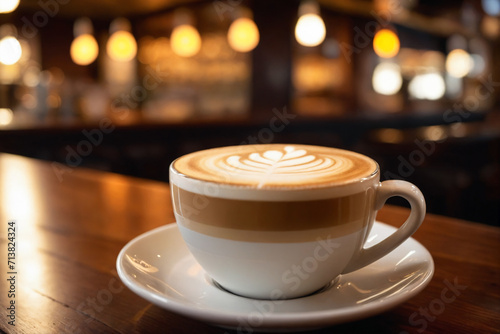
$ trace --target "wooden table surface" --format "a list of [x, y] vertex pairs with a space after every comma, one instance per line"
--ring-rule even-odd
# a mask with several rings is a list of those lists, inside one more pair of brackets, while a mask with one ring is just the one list
[[[11, 333], [235, 333], [180, 316], [157, 307], [133, 293], [121, 283], [115, 269], [117, 254], [127, 242], [141, 233], [174, 221], [168, 184], [85, 169], [68, 167], [0, 153], [0, 331]], [[500, 333], [500, 229], [475, 223], [428, 214], [423, 224], [413, 237], [429, 250], [435, 260], [435, 274], [429, 285], [417, 296], [385, 313], [355, 322], [315, 331], [309, 333]], [[408, 209], [386, 206], [378, 214], [377, 220], [396, 226], [408, 215]], [[455, 298], [443, 294], [450, 285], [455, 285]], [[9, 221], [15, 221], [15, 235], [9, 234]], [[15, 238], [15, 250], [9, 249], [9, 238]], [[15, 259], [8, 260], [14, 252]]]

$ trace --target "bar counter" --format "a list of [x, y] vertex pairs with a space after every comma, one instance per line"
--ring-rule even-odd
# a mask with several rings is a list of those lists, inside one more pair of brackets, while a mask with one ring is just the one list
[[[116, 259], [121, 249], [131, 240], [141, 234], [174, 221], [168, 184], [55, 163], [45, 162], [8, 154], [0, 154], [0, 266], [2, 281], [0, 285], [0, 332], [18, 333], [251, 333], [254, 329], [234, 330], [217, 327], [165, 310], [136, 295], [123, 284], [116, 271]], [[435, 267], [434, 277], [419, 294], [387, 311], [370, 317], [326, 328], [311, 330], [306, 333], [500, 333], [500, 228], [431, 214], [427, 214], [423, 224], [413, 237], [431, 253]], [[402, 223], [410, 211], [404, 208], [386, 205], [378, 214], [377, 220], [395, 226]]]

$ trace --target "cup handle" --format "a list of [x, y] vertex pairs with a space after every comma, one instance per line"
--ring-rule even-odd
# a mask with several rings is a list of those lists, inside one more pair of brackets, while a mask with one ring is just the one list
[[414, 185], [408, 182], [399, 180], [390, 180], [379, 183], [375, 200], [375, 210], [377, 211], [382, 208], [389, 197], [398, 196], [405, 198], [410, 203], [411, 209], [410, 215], [402, 226], [395, 232], [384, 240], [369, 248], [363, 248], [357, 253], [353, 257], [342, 274], [351, 272], [361, 268], [379, 259], [389, 253], [401, 244], [413, 234], [420, 226], [425, 216], [426, 208], [425, 200], [420, 190]]

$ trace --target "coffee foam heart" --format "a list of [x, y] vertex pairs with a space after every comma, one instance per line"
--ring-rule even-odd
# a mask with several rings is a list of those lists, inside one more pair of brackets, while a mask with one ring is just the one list
[[[183, 156], [172, 163], [171, 170], [171, 181], [181, 187], [197, 193], [210, 195], [210, 188], [222, 197], [235, 196], [242, 199], [241, 188], [247, 188], [250, 192], [260, 190], [259, 194], [263, 191], [286, 192], [308, 189], [343, 188], [360, 183], [367, 179], [371, 179], [378, 171], [378, 164], [370, 158], [354, 152], [333, 148], [307, 145], [275, 144], [265, 144], [261, 145], [245, 145], [224, 147], [199, 151]], [[220, 189], [227, 189], [231, 194], [220, 194]], [[201, 186], [206, 189], [200, 191]]]

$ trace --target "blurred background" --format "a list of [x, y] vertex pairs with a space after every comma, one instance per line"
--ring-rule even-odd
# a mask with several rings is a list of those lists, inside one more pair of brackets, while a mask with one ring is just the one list
[[381, 166], [383, 179], [401, 179], [416, 183], [427, 197], [428, 211], [494, 225], [500, 224], [500, 0], [352, 0], [297, 1], [233, 0], [195, 1], [159, 0], [1, 0], [0, 5], [0, 151], [51, 161], [54, 172], [62, 183], [74, 167], [85, 167], [168, 182], [168, 165], [178, 156], [196, 150], [225, 145], [283, 142], [333, 146], [357, 151], [373, 157]]

